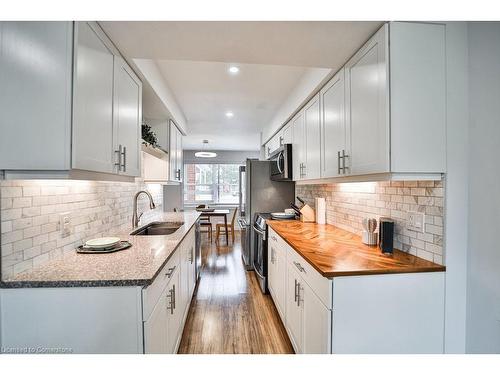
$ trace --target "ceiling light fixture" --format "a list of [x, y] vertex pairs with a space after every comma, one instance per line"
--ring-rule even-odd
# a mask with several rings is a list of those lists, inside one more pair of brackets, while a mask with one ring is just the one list
[[217, 153], [208, 151], [206, 151], [206, 147], [208, 146], [208, 140], [203, 140], [202, 150], [198, 152], [195, 153], [195, 157], [202, 158], [213, 158], [217, 156]]
[[239, 67], [235, 66], [230, 66], [229, 69], [228, 69], [231, 74], [238, 74], [240, 70]]
[[225, 115], [227, 118], [231, 118], [234, 117], [234, 113], [230, 111], [227, 111], [225, 114]]

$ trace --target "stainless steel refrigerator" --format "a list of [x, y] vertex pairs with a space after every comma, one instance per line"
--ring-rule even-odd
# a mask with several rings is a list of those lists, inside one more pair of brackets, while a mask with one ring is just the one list
[[272, 181], [270, 178], [270, 161], [262, 161], [254, 159], [247, 159], [246, 164], [244, 169], [240, 169], [240, 181], [244, 180], [244, 184], [240, 190], [245, 192], [240, 197], [240, 211], [245, 213], [238, 221], [241, 231], [242, 258], [246, 269], [252, 270], [253, 249], [255, 248], [254, 237], [252, 234], [253, 223], [256, 213], [262, 213], [279, 212], [290, 207], [290, 203], [294, 202], [295, 188], [294, 182], [288, 182]]

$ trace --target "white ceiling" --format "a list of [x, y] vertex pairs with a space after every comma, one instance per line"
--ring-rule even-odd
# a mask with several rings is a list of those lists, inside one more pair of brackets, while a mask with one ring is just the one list
[[[240, 69], [239, 74], [233, 75], [228, 72], [229, 64], [213, 62], [175, 61], [158, 61], [157, 63], [168, 85], [173, 92], [186, 117], [188, 124], [188, 134], [183, 141], [185, 149], [197, 149], [201, 147], [203, 138], [209, 140], [209, 148], [223, 150], [259, 150], [260, 130], [270, 121], [280, 105], [294, 87], [306, 69], [297, 67], [245, 64], [237, 64]], [[230, 110], [235, 117], [229, 118], [224, 114]]]
[[214, 21], [179, 21], [147, 22], [133, 21], [129, 22], [111, 21], [109, 22], [99, 22], [106, 32], [117, 45], [121, 52], [130, 58], [147, 58], [155, 60], [177, 60], [210, 61], [309, 67], [338, 68], [381, 26], [382, 22], [375, 21], [363, 22], [330, 21], [326, 22], [282, 21], [270, 22], [262, 21], [242, 22]]
[[[199, 149], [203, 139], [209, 139], [209, 149], [230, 150], [259, 150], [260, 133], [271, 121], [278, 110], [306, 73], [312, 69], [323, 68], [338, 70], [346, 61], [380, 26], [381, 22], [165, 22], [115, 22], [99, 22], [123, 54], [129, 59], [149, 59], [154, 60], [187, 120], [187, 136], [184, 142], [184, 149]], [[157, 105], [160, 101], [152, 99], [150, 91], [144, 98], [144, 114], [150, 109], [156, 114], [161, 113]], [[237, 64], [241, 69], [238, 75], [231, 76], [227, 70], [230, 64]], [[232, 111], [235, 117], [228, 119], [225, 115], [225, 111]]]

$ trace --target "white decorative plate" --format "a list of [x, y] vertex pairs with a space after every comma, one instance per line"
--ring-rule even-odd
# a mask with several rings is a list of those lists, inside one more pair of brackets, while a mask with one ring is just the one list
[[290, 219], [295, 218], [295, 213], [291, 214], [286, 213], [282, 212], [279, 212], [275, 213], [271, 213], [272, 218], [281, 219]]
[[100, 249], [112, 247], [120, 242], [120, 238], [116, 237], [102, 237], [100, 238], [92, 239], [88, 241], [85, 243], [85, 247], [93, 248], [96, 249]]

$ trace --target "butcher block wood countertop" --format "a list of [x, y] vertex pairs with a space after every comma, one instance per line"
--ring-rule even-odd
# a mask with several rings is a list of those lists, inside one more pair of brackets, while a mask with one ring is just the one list
[[313, 223], [303, 223], [299, 221], [287, 221], [267, 220], [268, 225], [278, 234], [298, 253], [322, 275], [327, 278], [341, 276], [384, 274], [426, 272], [440, 272], [445, 271], [445, 267], [401, 251], [397, 250], [391, 255], [384, 255], [377, 246], [369, 246], [362, 243], [360, 236], [328, 224], [324, 225]]

